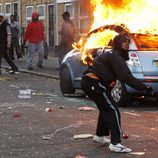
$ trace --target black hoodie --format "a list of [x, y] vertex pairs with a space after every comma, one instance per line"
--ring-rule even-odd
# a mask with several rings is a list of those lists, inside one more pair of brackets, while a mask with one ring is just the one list
[[96, 60], [93, 61], [93, 65], [89, 67], [89, 71], [97, 75], [100, 80], [105, 86], [109, 85], [112, 81], [117, 80], [117, 79], [138, 90], [145, 90], [146, 88], [146, 86], [132, 75], [126, 63], [126, 60], [128, 60], [128, 51], [121, 48], [121, 43], [128, 39], [129, 41], [129, 37], [127, 35], [123, 34], [116, 36], [113, 41], [113, 47], [112, 51], [104, 53], [94, 59]]

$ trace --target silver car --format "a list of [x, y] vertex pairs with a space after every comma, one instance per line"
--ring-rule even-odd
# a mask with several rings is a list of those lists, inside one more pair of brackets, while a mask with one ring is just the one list
[[[154, 92], [154, 96], [157, 100], [158, 88], [158, 35], [144, 34], [137, 34], [131, 33], [123, 27], [115, 25], [108, 25], [101, 27], [101, 30], [105, 30], [103, 31], [109, 30], [113, 31], [118, 34], [122, 32], [122, 31], [127, 32], [128, 32], [130, 36], [131, 40], [130, 44], [129, 59], [127, 62], [129, 68], [134, 76], [145, 84], [149, 85], [153, 88]], [[76, 49], [73, 49], [73, 50], [67, 53], [62, 62], [60, 70], [60, 88], [63, 95], [68, 94], [74, 94], [76, 89], [81, 89], [81, 87], [80, 83], [83, 72], [87, 69], [87, 65], [83, 64], [83, 61], [81, 60], [82, 54], [83, 53]], [[118, 105], [122, 105], [126, 106], [128, 104], [126, 104], [128, 100], [133, 98], [134, 95], [141, 96], [147, 95], [144, 92], [136, 90], [129, 86], [117, 80], [117, 81], [114, 87], [111, 92], [111, 94], [114, 100]], [[109, 43], [108, 45], [103, 47], [104, 48], [95, 48], [92, 52], [94, 57], [101, 54], [101, 53], [105, 53], [111, 49], [111, 39], [109, 39]], [[89, 33], [84, 39], [85, 41], [89, 38], [91, 34], [95, 33], [100, 30], [100, 28], [98, 28]]]

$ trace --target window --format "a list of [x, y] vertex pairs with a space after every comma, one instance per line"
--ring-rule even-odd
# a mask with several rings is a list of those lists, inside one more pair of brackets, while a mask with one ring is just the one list
[[13, 13], [15, 16], [17, 21], [18, 19], [19, 21], [18, 8], [18, 4], [19, 3], [15, 2], [13, 4]]
[[79, 22], [79, 26], [80, 34], [83, 34], [88, 33], [90, 24], [90, 19], [81, 18]]
[[26, 9], [26, 19], [27, 25], [31, 20], [31, 18], [33, 10], [33, 6], [27, 6]]
[[68, 11], [70, 13], [70, 17], [71, 19], [74, 18], [74, 8], [73, 4], [69, 3], [70, 4], [65, 4], [65, 11]]
[[0, 14], [2, 11], [2, 4], [0, 4]]
[[42, 20], [46, 19], [45, 18], [45, 6], [43, 5], [38, 5], [37, 7], [37, 11], [39, 15], [39, 19]]
[[11, 3], [5, 3], [5, 10], [6, 20], [7, 18], [9, 22], [10, 21], [11, 9]]
[[91, 19], [90, 20], [90, 15], [88, 11], [88, 9], [86, 9], [82, 6], [79, 6], [79, 26], [80, 34], [82, 35], [88, 32], [89, 30]]

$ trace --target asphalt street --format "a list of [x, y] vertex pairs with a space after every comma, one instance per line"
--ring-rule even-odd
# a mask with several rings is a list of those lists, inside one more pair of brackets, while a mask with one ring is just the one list
[[0, 127], [0, 157], [3, 158], [158, 158], [158, 152], [157, 148], [158, 140], [158, 106], [151, 102], [142, 102], [141, 104], [130, 107], [120, 108], [122, 116], [122, 126], [123, 132], [128, 134], [128, 138], [123, 140], [123, 144], [129, 147], [134, 151], [130, 154], [121, 154], [110, 152], [107, 145], [98, 144], [92, 141], [92, 136], [94, 135], [97, 123], [98, 111], [94, 103], [84, 96], [81, 91], [77, 91], [76, 95], [67, 97], [63, 97], [60, 92], [58, 70], [58, 58], [51, 56], [43, 63], [44, 69], [39, 69], [36, 65], [36, 56], [34, 63], [34, 71], [27, 71], [26, 68], [26, 55], [25, 55], [22, 62], [15, 60], [16, 65], [20, 68], [20, 74], [8, 74], [6, 68], [9, 68], [7, 64], [3, 60], [3, 72], [0, 78], [0, 118], [1, 122]]

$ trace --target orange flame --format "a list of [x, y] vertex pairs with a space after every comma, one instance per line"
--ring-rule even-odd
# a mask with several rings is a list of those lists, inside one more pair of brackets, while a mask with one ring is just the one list
[[[158, 1], [152, 0], [100, 0], [90, 0], [91, 6], [91, 8], [93, 12], [93, 20], [90, 31], [102, 26], [113, 24], [119, 25], [124, 24], [132, 33], [151, 34], [158, 34], [158, 18], [157, 14], [158, 10]], [[77, 44], [74, 44], [74, 47], [82, 52], [82, 58], [83, 62], [87, 64], [85, 60], [87, 56], [92, 60], [93, 60], [93, 58], [91, 54], [88, 50], [94, 48], [104, 47], [108, 47], [108, 45], [109, 39], [113, 39], [116, 34], [115, 34], [111, 31], [106, 31], [106, 34], [102, 32], [102, 29], [101, 31], [90, 35], [87, 39], [81, 38]]]
[[158, 19], [157, 15], [158, 9], [158, 1], [152, 0], [116, 0], [90, 0], [92, 5], [93, 11], [93, 23], [91, 27], [91, 30], [104, 25], [111, 24], [125, 24], [129, 30], [133, 33], [145, 33], [149, 32], [155, 34], [157, 33], [158, 29]]

